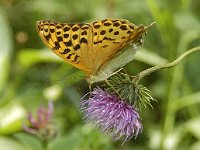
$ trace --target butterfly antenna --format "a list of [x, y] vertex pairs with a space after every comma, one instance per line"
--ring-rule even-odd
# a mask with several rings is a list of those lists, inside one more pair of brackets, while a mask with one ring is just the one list
[[53, 81], [49, 81], [45, 82], [49, 85], [52, 84], [56, 82], [60, 82], [66, 80], [75, 79], [80, 78], [84, 78], [86, 76], [81, 75], [83, 76], [73, 76], [67, 77], [67, 76], [61, 79], [58, 79]]
[[150, 25], [146, 26], [145, 25], [145, 30], [147, 30], [153, 26], [155, 23], [156, 25], [156, 22], [152, 22]]

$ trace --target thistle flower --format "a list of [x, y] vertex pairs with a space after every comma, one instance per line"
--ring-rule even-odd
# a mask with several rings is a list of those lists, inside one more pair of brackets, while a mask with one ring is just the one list
[[121, 100], [121, 99], [114, 95], [112, 95], [105, 90], [103, 90], [99, 88], [95, 88], [91, 93], [91, 94], [90, 98], [81, 102], [81, 109], [84, 113], [84, 118], [86, 122], [92, 123], [93, 126], [95, 126], [101, 130], [102, 132], [107, 134], [111, 136], [114, 141], [121, 139], [125, 142], [129, 140], [134, 136], [136, 138], [138, 134], [142, 131], [142, 125], [140, 121], [140, 117], [135, 107], [130, 105], [126, 102]]
[[43, 106], [39, 108], [37, 112], [37, 116], [35, 117], [34, 118], [31, 112], [30, 112], [27, 117], [28, 124], [31, 126], [29, 128], [29, 126], [25, 124], [23, 126], [24, 131], [28, 132], [27, 133], [39, 135], [41, 138], [45, 140], [50, 139], [55, 136], [55, 129], [52, 123], [51, 122], [52, 117], [54, 109], [53, 102], [51, 101], [49, 101], [48, 106], [48, 108], [43, 107]]

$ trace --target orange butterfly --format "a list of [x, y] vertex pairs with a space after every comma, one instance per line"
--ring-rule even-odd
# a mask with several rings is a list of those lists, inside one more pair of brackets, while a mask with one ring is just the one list
[[133, 60], [133, 56], [135, 52], [137, 47], [143, 44], [143, 36], [147, 29], [155, 23], [153, 23], [148, 26], [141, 25], [137, 26], [133, 24], [126, 20], [120, 19], [106, 19], [88, 23], [71, 24], [65, 23], [59, 23], [52, 21], [46, 20], [42, 20], [37, 22], [37, 30], [39, 35], [47, 47], [49, 47], [56, 54], [68, 63], [81, 70], [86, 73], [86, 80], [91, 83], [102, 81], [106, 79], [116, 70]]

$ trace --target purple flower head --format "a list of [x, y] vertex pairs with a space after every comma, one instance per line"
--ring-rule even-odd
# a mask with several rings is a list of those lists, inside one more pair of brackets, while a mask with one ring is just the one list
[[36, 117], [33, 117], [32, 113], [30, 112], [27, 117], [27, 120], [30, 125], [30, 127], [25, 124], [23, 125], [23, 129], [27, 132], [33, 134], [38, 134], [39, 132], [39, 135], [41, 131], [44, 132], [45, 128], [47, 131], [47, 127], [49, 130], [49, 127], [48, 126], [52, 117], [54, 109], [53, 102], [51, 101], [49, 101], [48, 106], [48, 108], [43, 107], [43, 106], [38, 109]]
[[111, 136], [113, 140], [117, 141], [115, 140], [123, 139], [124, 141], [125, 142], [129, 140], [134, 136], [136, 138], [138, 134], [142, 131], [142, 125], [140, 121], [140, 117], [138, 113], [134, 107], [125, 102], [121, 100], [116, 96], [110, 94], [106, 91], [103, 90], [99, 88], [95, 88], [91, 93], [91, 95], [89, 99], [82, 101], [81, 105], [81, 109], [84, 113], [84, 119], [88, 122], [97, 127], [104, 133], [105, 133]]

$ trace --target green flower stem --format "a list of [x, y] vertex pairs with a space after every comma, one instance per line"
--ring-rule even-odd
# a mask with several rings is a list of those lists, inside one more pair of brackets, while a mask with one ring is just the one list
[[173, 67], [178, 64], [187, 56], [193, 53], [194, 52], [198, 51], [200, 50], [200, 46], [193, 48], [187, 51], [177, 58], [177, 59], [170, 63], [159, 65], [149, 68], [141, 72], [137, 75], [134, 77], [133, 82], [133, 83], [138, 84], [139, 81], [146, 76], [149, 75], [154, 72], [162, 69]]

